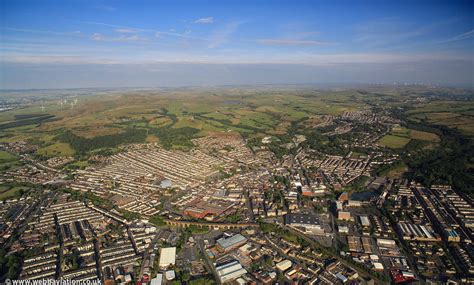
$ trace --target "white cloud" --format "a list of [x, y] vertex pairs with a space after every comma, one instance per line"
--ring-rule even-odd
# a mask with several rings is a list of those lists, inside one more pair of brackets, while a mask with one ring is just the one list
[[181, 38], [189, 39], [202, 40], [208, 40], [205, 38], [201, 37], [191, 36], [191, 31], [187, 31], [184, 33], [169, 32], [163, 31], [156, 31], [155, 33], [155, 37], [158, 38], [159, 38], [165, 35]]
[[303, 53], [291, 54], [268, 54], [264, 53], [248, 54], [196, 55], [186, 53], [176, 52], [165, 53], [161, 52], [151, 52], [145, 56], [125, 58], [119, 55], [104, 54], [93, 56], [88, 54], [80, 55], [72, 55], [77, 52], [70, 52], [70, 55], [45, 55], [18, 53], [9, 53], [8, 57], [0, 60], [0, 62], [40, 64], [38, 63], [63, 64], [147, 64], [172, 63], [205, 64], [280, 64], [316, 66], [343, 66], [347, 64], [403, 64], [403, 66], [410, 66], [411, 64], [427, 62], [469, 62], [471, 65], [473, 61], [471, 55], [461, 55], [430, 53], [431, 54], [406, 54], [372, 53], [330, 54]]
[[220, 46], [225, 43], [229, 42], [229, 40], [231, 36], [239, 27], [242, 23], [243, 22], [230, 22], [219, 29], [215, 30], [212, 34], [209, 40], [210, 42], [208, 46], [210, 48], [215, 48]]
[[149, 31], [153, 31], [149, 29], [142, 29], [133, 27], [129, 27], [118, 25], [105, 23], [101, 22], [86, 21], [81, 23], [86, 23], [86, 24], [103, 26], [108, 27], [120, 29], [133, 30], [137, 32]]
[[285, 39], [260, 39], [256, 41], [258, 42], [257, 43], [265, 45], [288, 45], [292, 46], [299, 45], [319, 45], [330, 44], [327, 42], [311, 40], [305, 40]]
[[25, 33], [40, 34], [48, 35], [67, 36], [78, 36], [82, 33], [80, 31], [64, 32], [55, 31], [45, 30], [39, 30], [25, 29], [13, 28], [7, 27], [3, 27], [2, 29], [10, 31], [21, 32]]
[[447, 43], [451, 42], [464, 40], [469, 39], [474, 37], [474, 29], [473, 29], [469, 31], [455, 36], [444, 41], [440, 42], [441, 43]]
[[119, 33], [136, 33], [137, 31], [133, 29], [121, 28], [114, 30]]
[[94, 33], [91, 37], [92, 40], [97, 41], [102, 41], [104, 40], [104, 36], [102, 34], [98, 33]]
[[117, 64], [120, 62], [115, 60], [103, 58], [88, 57], [80, 56], [57, 56], [47, 55], [41, 56], [27, 55], [22, 56], [15, 56], [9, 59], [8, 62], [16, 63], [31, 64]]
[[200, 18], [194, 21], [195, 24], [210, 24], [214, 22], [214, 21], [213, 17], [203, 17], [205, 18]]
[[99, 33], [94, 33], [91, 37], [92, 40], [96, 41], [115, 42], [146, 42], [149, 40], [136, 34], [130, 35], [121, 35], [117, 37], [107, 37]]

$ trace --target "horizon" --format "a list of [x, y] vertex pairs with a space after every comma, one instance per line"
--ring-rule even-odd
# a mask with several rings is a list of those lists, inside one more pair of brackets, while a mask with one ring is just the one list
[[468, 1], [452, 1], [448, 3], [437, 1], [396, 1], [360, 1], [356, 3], [341, 1], [314, 3], [310, 1], [256, 1], [199, 2], [195, 1], [137, 1], [133, 2], [121, 1], [51, 1], [4, 1], [2, 5], [0, 76], [0, 89], [147, 88], [195, 86], [256, 85], [393, 84], [428, 85], [474, 88], [474, 21], [472, 17], [473, 3]]
[[340, 89], [348, 90], [355, 89], [359, 89], [364, 90], [364, 88], [372, 87], [401, 88], [419, 87], [432, 88], [443, 88], [463, 90], [473, 90], [474, 87], [453, 86], [447, 85], [404, 83], [340, 83], [334, 82], [336, 83], [305, 83], [295, 84], [291, 83], [285, 84], [233, 84], [211, 85], [190, 85], [168, 86], [125, 86], [121, 87], [105, 86], [80, 87], [60, 88], [30, 88], [24, 89], [20, 88], [6, 89], [0, 89], [0, 92], [4, 93], [9, 92], [24, 92], [47, 91], [92, 90], [114, 91], [125, 90], [132, 91], [147, 90], [151, 91], [163, 89], [166, 90], [191, 89], [211, 89], [215, 88], [219, 89], [234, 88], [256, 88], [260, 87], [264, 88], [283, 89], [287, 88], [302, 89], [300, 90], [309, 89], [323, 90]]

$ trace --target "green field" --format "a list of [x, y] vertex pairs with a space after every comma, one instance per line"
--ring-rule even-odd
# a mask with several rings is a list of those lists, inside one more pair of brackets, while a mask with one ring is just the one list
[[[330, 90], [302, 89], [294, 88], [280, 89], [270, 88], [202, 88], [159, 91], [113, 93], [81, 97], [74, 108], [60, 106], [52, 102], [45, 102], [45, 110], [41, 111], [40, 104], [0, 113], [0, 124], [3, 128], [0, 141], [33, 140], [39, 147], [38, 154], [47, 157], [59, 155], [66, 156], [79, 154], [84, 151], [65, 140], [58, 139], [63, 132], [68, 131], [81, 138], [88, 139], [113, 140], [117, 143], [105, 143], [105, 150], [114, 150], [122, 143], [141, 142], [157, 142], [168, 148], [189, 149], [191, 139], [201, 136], [232, 131], [237, 132], [248, 138], [257, 138], [269, 135], [278, 136], [285, 136], [293, 123], [298, 122], [301, 130], [321, 122], [322, 115], [339, 115], [346, 111], [352, 111], [376, 105], [388, 108], [404, 108], [409, 120], [443, 124], [467, 132], [474, 131], [472, 115], [473, 104], [469, 102], [442, 101], [407, 103], [409, 99], [414, 99], [425, 92], [424, 88], [369, 87], [364, 91], [352, 89]], [[400, 128], [379, 141], [390, 148], [400, 148], [407, 144], [409, 140], [419, 140], [437, 144], [439, 138], [436, 134]], [[145, 135], [133, 140], [116, 139], [118, 134], [128, 133], [132, 129], [146, 131]], [[440, 89], [435, 92], [453, 94], [451, 89]], [[86, 151], [96, 151], [99, 146], [94, 150], [89, 147]]]
[[0, 163], [8, 162], [13, 161], [17, 159], [17, 157], [5, 151], [0, 151]]
[[412, 140], [416, 140], [428, 142], [432, 143], [436, 143], [440, 141], [439, 135], [432, 133], [410, 129], [403, 127], [394, 127], [390, 133], [390, 134], [385, 136], [381, 139], [379, 141], [380, 144], [393, 149], [398, 149], [402, 148], [408, 144]]
[[0, 199], [1, 201], [6, 200], [12, 198], [17, 198], [19, 197], [21, 192], [29, 190], [31, 188], [24, 186], [14, 186], [0, 185]]
[[410, 139], [408, 138], [392, 135], [387, 135], [385, 136], [379, 140], [379, 144], [380, 144], [393, 149], [398, 149], [402, 148], [410, 142]]
[[70, 145], [66, 143], [62, 143], [58, 142], [48, 146], [38, 149], [38, 154], [48, 157], [63, 156], [70, 156], [74, 155], [74, 151], [70, 146]]
[[18, 157], [9, 153], [5, 151], [0, 151], [0, 171], [5, 171], [17, 166], [21, 165], [20, 164]]
[[417, 104], [410, 107], [406, 114], [410, 120], [417, 122], [427, 122], [431, 124], [436, 124], [458, 129], [458, 130], [467, 135], [474, 136], [474, 103], [471, 101], [456, 102], [457, 101], [450, 101], [437, 101], [424, 104]]

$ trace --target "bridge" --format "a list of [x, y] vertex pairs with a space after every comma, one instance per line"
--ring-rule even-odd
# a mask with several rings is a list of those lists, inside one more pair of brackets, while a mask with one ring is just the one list
[[255, 223], [221, 223], [203, 222], [183, 221], [167, 219], [163, 221], [168, 225], [177, 227], [181, 227], [196, 226], [201, 228], [206, 227], [211, 228], [230, 229], [234, 229], [252, 227], [259, 227], [259, 225]]

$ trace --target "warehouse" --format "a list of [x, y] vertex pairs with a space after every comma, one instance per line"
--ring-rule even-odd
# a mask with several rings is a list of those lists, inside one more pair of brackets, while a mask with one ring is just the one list
[[237, 248], [246, 243], [247, 239], [243, 236], [241, 234], [237, 234], [233, 236], [228, 238], [224, 238], [224, 237], [217, 240], [217, 247], [220, 251], [224, 252], [228, 252], [232, 250]]
[[303, 214], [286, 214], [284, 217], [284, 221], [285, 225], [296, 227], [301, 227], [305, 228], [305, 230], [309, 232], [320, 233], [324, 233], [324, 230], [321, 225], [320, 222], [319, 218], [313, 215]]
[[247, 272], [238, 261], [235, 260], [228, 263], [217, 266], [216, 269], [218, 275], [221, 282], [222, 283], [228, 282], [236, 279], [247, 273]]
[[175, 265], [176, 255], [176, 247], [171, 247], [167, 248], [162, 248], [160, 252], [159, 267], [162, 269], [164, 269], [170, 266]]

